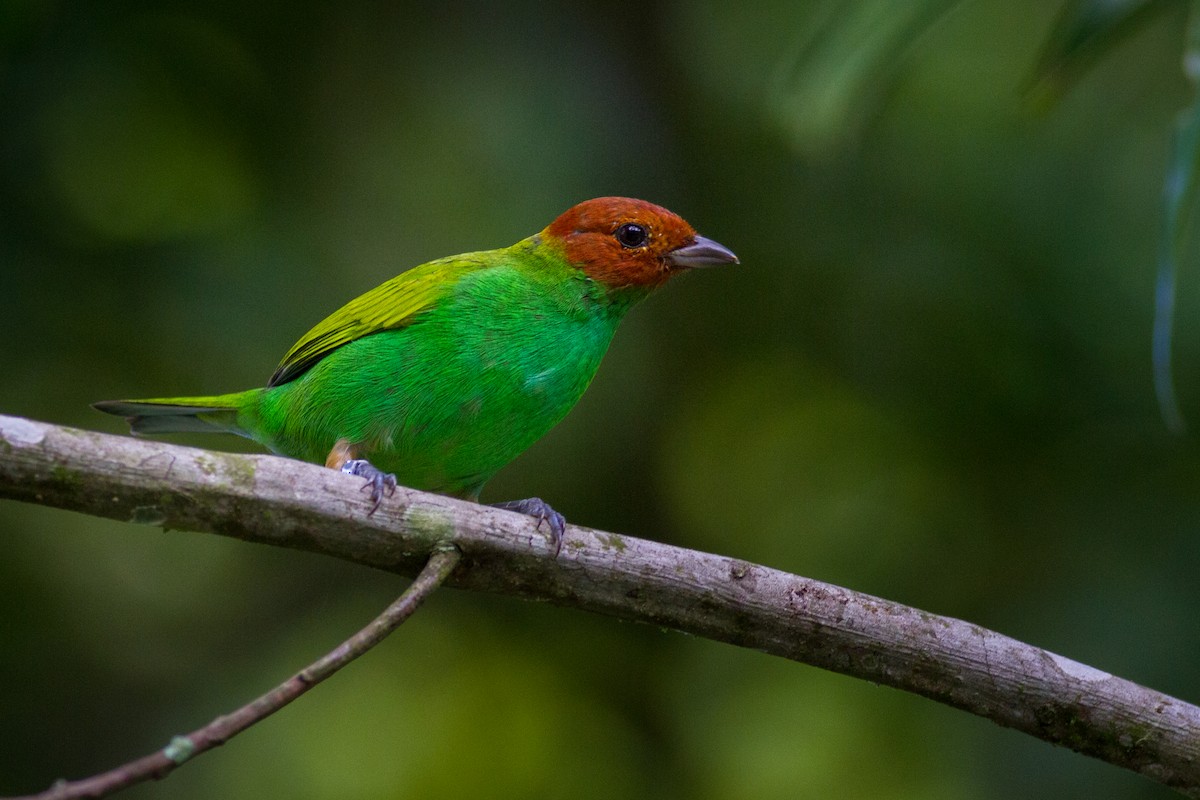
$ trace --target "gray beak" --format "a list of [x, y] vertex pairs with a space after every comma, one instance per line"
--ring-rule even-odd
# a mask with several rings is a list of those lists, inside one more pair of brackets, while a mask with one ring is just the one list
[[702, 236], [696, 235], [693, 243], [668, 252], [665, 257], [666, 261], [674, 267], [699, 268], [716, 266], [733, 263], [739, 263], [739, 259], [732, 251], [715, 241]]

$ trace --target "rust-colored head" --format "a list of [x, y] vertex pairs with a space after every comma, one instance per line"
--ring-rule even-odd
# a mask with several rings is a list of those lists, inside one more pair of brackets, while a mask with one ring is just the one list
[[545, 229], [541, 235], [562, 241], [569, 262], [583, 270], [588, 276], [613, 288], [640, 286], [654, 288], [682, 269], [737, 263], [738, 259], [731, 251], [714, 241], [698, 235], [686, 221], [669, 210], [642, 200], [618, 197], [603, 197], [583, 202], [566, 211]]

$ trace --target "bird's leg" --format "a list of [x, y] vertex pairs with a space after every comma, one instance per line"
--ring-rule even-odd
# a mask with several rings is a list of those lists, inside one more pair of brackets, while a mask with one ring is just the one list
[[551, 536], [551, 543], [556, 557], [559, 553], [563, 536], [565, 532], [565, 518], [548, 504], [539, 498], [535, 497], [518, 500], [489, 504], [493, 507], [513, 511], [534, 517], [539, 528], [544, 521], [548, 524]]
[[395, 491], [397, 482], [394, 474], [383, 472], [365, 459], [358, 458], [358, 448], [346, 439], [339, 439], [330, 452], [325, 465], [329, 468], [367, 479], [362, 490], [370, 489], [373, 505], [367, 516], [374, 514], [378, 509], [385, 494], [390, 497]]

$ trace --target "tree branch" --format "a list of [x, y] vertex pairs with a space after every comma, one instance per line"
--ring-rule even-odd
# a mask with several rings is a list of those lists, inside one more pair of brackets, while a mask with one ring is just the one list
[[558, 558], [551, 557], [549, 537], [526, 516], [402, 488], [370, 517], [370, 501], [353, 479], [327, 469], [275, 457], [217, 453], [0, 416], [0, 496], [160, 527], [206, 531], [250, 541], [318, 552], [381, 569], [413, 575], [429, 554], [452, 545], [464, 554], [448, 585], [535, 599], [670, 628], [768, 653], [916, 693], [1144, 775], [1192, 797], [1200, 797], [1200, 708], [1109, 674], [971, 624], [747, 562], [570, 525]]
[[338, 647], [270, 691], [230, 713], [187, 735], [174, 737], [167, 747], [101, 774], [75, 781], [59, 781], [43, 793], [10, 800], [78, 800], [82, 798], [100, 798], [151, 779], [161, 779], [189, 760], [224, 743], [234, 736], [279, 710], [375, 646], [410, 617], [431, 593], [443, 583], [459, 560], [459, 553], [452, 548], [434, 552], [414, 581], [403, 594], [368, 625]]

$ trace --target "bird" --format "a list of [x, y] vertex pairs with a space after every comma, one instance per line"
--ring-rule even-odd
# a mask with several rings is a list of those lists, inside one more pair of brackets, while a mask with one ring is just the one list
[[[477, 502], [485, 483], [568, 414], [593, 379], [618, 326], [628, 310], [675, 275], [693, 269], [740, 263], [731, 249], [699, 234], [679, 215], [645, 200], [602, 196], [574, 205], [538, 233], [505, 248], [444, 257], [413, 267], [351, 301], [320, 322], [291, 347], [263, 387], [221, 395], [94, 402], [95, 409], [126, 418], [133, 433], [226, 432], [252, 439], [276, 454], [318, 464], [365, 479], [373, 514], [398, 484]], [[554, 553], [559, 553], [566, 519], [539, 497], [492, 504], [548, 523]]]

